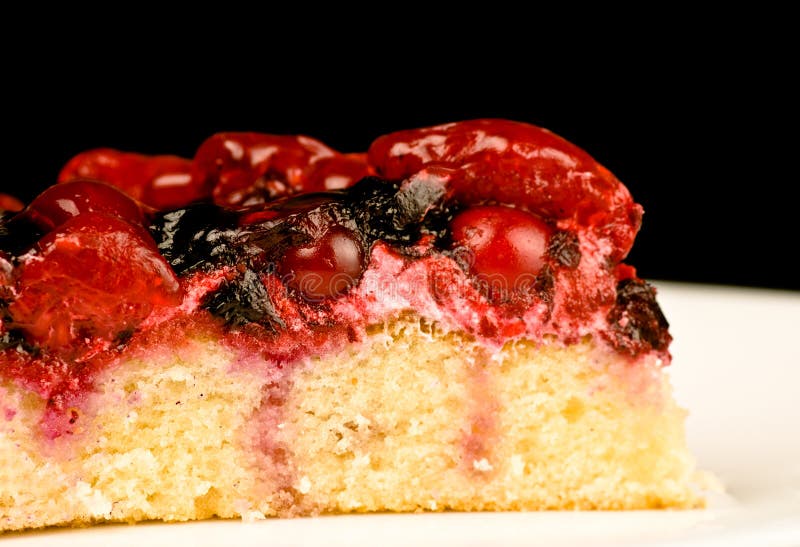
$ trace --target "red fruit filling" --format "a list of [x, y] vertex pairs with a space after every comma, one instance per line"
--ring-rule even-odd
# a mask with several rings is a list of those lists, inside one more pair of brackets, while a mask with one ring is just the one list
[[178, 280], [152, 242], [145, 239], [140, 231], [123, 220], [103, 213], [87, 212], [69, 220], [40, 240], [35, 251], [24, 257], [15, 271], [17, 295], [8, 307], [11, 327], [22, 330], [29, 342], [50, 350], [59, 350], [88, 338], [114, 339], [124, 335], [160, 306], [178, 305], [181, 296]]

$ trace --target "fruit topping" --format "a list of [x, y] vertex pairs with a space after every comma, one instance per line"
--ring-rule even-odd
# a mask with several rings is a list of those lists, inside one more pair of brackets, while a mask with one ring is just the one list
[[58, 177], [60, 183], [87, 179], [105, 182], [120, 189], [133, 198], [158, 209], [164, 209], [182, 206], [209, 197], [211, 189], [193, 180], [191, 173], [192, 161], [176, 156], [165, 155], [151, 156], [103, 148], [87, 151], [72, 158], [61, 171]]
[[626, 188], [608, 171], [581, 149], [548, 131], [532, 125], [502, 120], [483, 119], [399, 132], [383, 136], [374, 141], [369, 151], [370, 162], [380, 176], [395, 180], [406, 178], [427, 166], [445, 167], [454, 170], [450, 182], [454, 198], [465, 205], [478, 205], [489, 201], [517, 204], [545, 218], [590, 226], [602, 236], [610, 239], [613, 245], [610, 259], [620, 261], [630, 249], [641, 221], [641, 207], [633, 202]]
[[537, 216], [518, 209], [502, 206], [478, 206], [469, 208], [456, 215], [451, 224], [451, 238], [455, 256], [461, 261], [490, 300], [497, 302], [506, 300], [513, 295], [528, 291], [534, 284], [537, 276], [545, 265], [549, 237], [552, 229]]
[[[0, 329], [10, 345], [18, 338], [54, 351], [87, 339], [121, 339], [160, 307], [183, 302], [177, 274], [188, 294], [186, 310], [197, 303], [232, 328], [254, 323], [276, 332], [288, 325], [331, 325], [337, 298], [350, 294], [357, 298], [342, 300], [342, 308], [365, 305], [353, 290], [369, 267], [382, 267], [380, 255], [371, 263], [377, 242], [401, 271], [413, 271], [420, 286], [435, 277], [434, 299], [444, 307], [462, 301], [473, 307], [463, 317], [485, 316], [479, 332], [519, 336], [531, 310], [554, 331], [575, 329], [599, 313], [608, 317], [614, 345], [634, 354], [641, 348], [666, 349], [669, 335], [649, 288], [621, 263], [638, 229], [641, 211], [618, 180], [583, 151], [542, 128], [503, 120], [478, 120], [389, 134], [376, 140], [367, 154], [341, 154], [310, 137], [221, 132], [204, 141], [191, 161], [173, 156], [147, 156], [101, 148], [75, 156], [62, 170], [58, 182], [19, 213], [0, 212]], [[584, 246], [607, 255], [581, 257]], [[21, 205], [6, 199], [0, 205], [10, 210]]]
[[142, 231], [121, 219], [99, 212], [86, 212], [67, 221], [41, 239], [33, 252], [23, 257], [15, 272], [18, 295], [8, 307], [11, 326], [22, 330], [28, 341], [51, 350], [58, 350], [89, 337], [99, 337], [110, 340], [134, 328], [158, 306], [178, 305], [181, 299], [178, 280], [153, 243]]

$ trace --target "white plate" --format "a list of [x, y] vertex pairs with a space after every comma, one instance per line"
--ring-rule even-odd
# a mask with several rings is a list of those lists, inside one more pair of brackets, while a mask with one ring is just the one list
[[712, 472], [725, 484], [726, 492], [711, 495], [709, 508], [701, 511], [576, 512], [476, 514], [356, 515], [308, 519], [270, 520], [247, 524], [237, 521], [212, 521], [181, 524], [112, 525], [83, 529], [5, 535], [3, 545], [51, 546], [70, 545], [199, 545], [412, 545], [416, 547], [452, 545], [495, 545], [602, 546], [607, 545], [800, 546], [800, 432], [797, 396], [800, 392], [800, 293], [658, 283], [661, 303], [672, 325], [674, 364], [671, 371], [678, 399], [692, 411], [688, 423], [689, 442], [702, 468]]

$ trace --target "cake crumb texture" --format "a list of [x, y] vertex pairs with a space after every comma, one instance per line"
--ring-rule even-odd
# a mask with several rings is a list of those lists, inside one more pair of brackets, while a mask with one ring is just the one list
[[8, 382], [0, 383], [0, 530], [111, 521], [178, 521], [216, 517], [254, 520], [266, 517], [348, 512], [397, 511], [692, 508], [703, 504], [690, 482], [695, 467], [684, 441], [684, 411], [675, 405], [664, 371], [649, 356], [633, 365], [625, 357], [588, 338], [577, 344], [510, 342], [494, 355], [465, 335], [439, 330], [435, 324], [409, 316], [370, 330], [365, 343], [353, 344], [338, 353], [273, 370], [253, 356], [236, 355], [217, 341], [187, 334], [186, 343], [167, 352], [159, 346], [108, 369], [78, 416], [75, 433], [47, 441], [39, 429], [47, 401]]

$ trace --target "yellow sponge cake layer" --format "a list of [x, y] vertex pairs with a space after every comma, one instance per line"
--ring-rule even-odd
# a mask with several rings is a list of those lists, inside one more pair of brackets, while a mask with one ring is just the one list
[[439, 330], [436, 325], [411, 316], [371, 328], [367, 339], [336, 354], [273, 370], [255, 356], [239, 355], [200, 334], [167, 353], [163, 347], [108, 369], [84, 410], [77, 416], [75, 434], [46, 441], [39, 429], [46, 402], [10, 383], [0, 384], [0, 529], [10, 530], [42, 526], [110, 521], [165, 520], [300, 515], [332, 512], [478, 510], [690, 508], [703, 504], [689, 484], [694, 465], [684, 442], [684, 411], [673, 402], [667, 378], [653, 356], [635, 364], [587, 338], [578, 344], [511, 342], [494, 354], [464, 335]]

